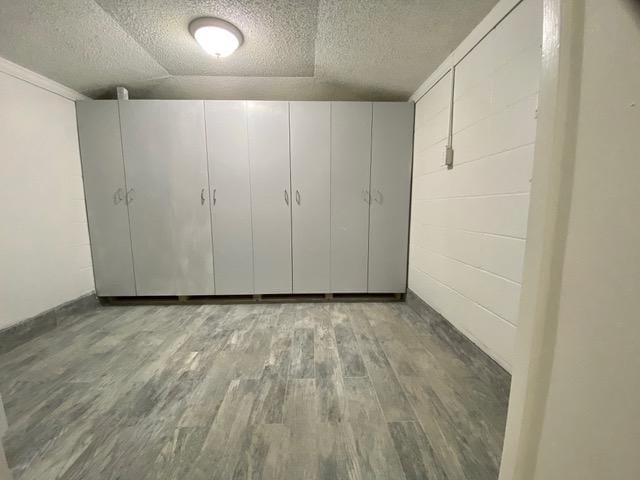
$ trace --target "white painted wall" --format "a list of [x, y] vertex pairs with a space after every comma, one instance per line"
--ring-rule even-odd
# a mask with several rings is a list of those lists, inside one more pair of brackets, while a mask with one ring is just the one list
[[[94, 287], [81, 173], [74, 101], [4, 72], [9, 71], [22, 73], [20, 68], [0, 59], [0, 329], [4, 328], [92, 291]], [[40, 80], [28, 78], [35, 83]]]
[[[509, 371], [511, 367], [516, 332], [536, 127], [537, 97], [541, 56], [542, 0], [524, 0], [464, 57], [456, 61], [452, 143], [455, 153], [453, 170], [445, 168], [443, 154], [449, 131], [451, 88], [451, 72], [447, 73], [416, 103], [416, 116], [409, 272], [409, 287]], [[504, 11], [504, 1], [495, 8]]]
[[640, 4], [635, 0], [545, 0], [544, 62], [541, 101], [540, 137], [535, 166], [530, 240], [526, 251], [521, 333], [518, 337], [518, 353], [514, 373], [501, 474], [501, 480], [628, 480], [640, 478], [640, 421], [638, 417], [640, 402], [640, 224], [637, 217], [640, 210], [640, 58], [636, 52], [640, 41]]

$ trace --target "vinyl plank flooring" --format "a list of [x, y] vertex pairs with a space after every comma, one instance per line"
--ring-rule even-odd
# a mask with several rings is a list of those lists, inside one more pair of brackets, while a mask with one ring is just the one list
[[208, 429], [204, 427], [178, 427], [173, 430], [172, 434], [163, 440], [160, 451], [154, 460], [147, 465], [147, 473], [139, 479], [143, 480], [180, 480], [188, 478], [188, 474], [201, 451], [208, 433]]
[[339, 479], [456, 479], [493, 480], [497, 478], [507, 408], [509, 376], [434, 313], [402, 303], [342, 303], [286, 304], [101, 306], [90, 312], [69, 315], [57, 328], [0, 355], [0, 384], [9, 424], [4, 446], [15, 480], [47, 479], [82, 480]]
[[365, 365], [377, 395], [387, 421], [411, 421], [416, 419], [411, 407], [387, 357], [369, 323], [366, 315], [359, 306], [355, 306], [351, 308], [353, 313], [352, 321], [364, 359]]
[[283, 423], [284, 408], [289, 371], [292, 357], [292, 345], [293, 329], [290, 316], [284, 313], [279, 307], [268, 312], [265, 319], [271, 323], [272, 331], [270, 348], [258, 386], [257, 398], [251, 414], [251, 423], [279, 424]]
[[287, 465], [289, 461], [290, 443], [290, 433], [287, 426], [280, 424], [260, 424], [252, 427], [248, 433], [247, 442], [240, 455], [232, 476], [233, 480], [257, 479], [272, 480], [280, 480], [285, 478]]
[[338, 325], [334, 328], [337, 345], [343, 367], [344, 377], [359, 377], [366, 376], [366, 371], [362, 357], [359, 350], [354, 332], [348, 325]]
[[293, 359], [290, 372], [291, 378], [313, 378], [315, 374], [314, 369], [314, 329], [310, 328], [297, 328], [294, 330], [293, 345]]
[[389, 426], [392, 438], [397, 451], [407, 480], [417, 480], [426, 479], [441, 480], [447, 478], [445, 473], [435, 457], [432, 447], [420, 427], [416, 422], [391, 422]]
[[203, 444], [202, 448], [187, 477], [197, 479], [225, 479], [232, 478], [237, 464], [243, 451], [247, 447], [249, 420], [255, 399], [258, 381], [250, 379], [235, 379], [230, 383], [224, 399]]
[[400, 459], [394, 445], [375, 391], [368, 377], [345, 378], [345, 387], [346, 407], [345, 418], [349, 423], [353, 436], [356, 456], [360, 474], [363, 479], [401, 479], [405, 478]]
[[318, 455], [316, 438], [317, 432], [317, 412], [315, 379], [303, 379], [291, 378], [288, 386], [285, 413], [285, 422], [290, 430], [290, 442], [291, 448], [285, 478], [305, 480], [317, 478], [318, 470]]
[[317, 479], [322, 480], [345, 479], [361, 480], [368, 477], [363, 477], [360, 468], [355, 441], [352, 429], [350, 423], [321, 423], [317, 425], [316, 438], [318, 461]]
[[343, 421], [345, 406], [344, 382], [338, 349], [333, 327], [329, 315], [323, 315], [318, 318], [315, 330], [315, 365], [316, 387], [318, 405], [318, 422], [338, 423]]

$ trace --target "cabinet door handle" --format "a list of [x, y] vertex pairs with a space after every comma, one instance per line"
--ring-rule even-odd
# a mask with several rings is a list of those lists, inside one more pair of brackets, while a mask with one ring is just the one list
[[201, 205], [204, 205], [205, 201], [205, 197], [204, 195], [205, 191], [204, 187], [202, 190], [201, 188], [201, 194], [200, 199], [201, 201]]
[[374, 197], [374, 201], [381, 205], [382, 205], [383, 201], [383, 197], [382, 193], [378, 190], [376, 190], [375, 193]]
[[216, 189], [213, 189], [212, 196], [213, 205], [217, 204], [216, 203]]
[[285, 189], [284, 192], [284, 198], [286, 205], [289, 205], [289, 197], [287, 189]]
[[368, 204], [372, 203], [371, 202], [371, 196], [368, 189], [363, 189], [362, 192], [363, 201], [364, 201]]
[[296, 191], [296, 201], [299, 206], [301, 202], [301, 198], [300, 193], [297, 189]]
[[135, 198], [135, 190], [132, 188], [127, 191], [125, 199], [127, 205], [131, 204]]
[[116, 205], [120, 203], [124, 200], [124, 191], [122, 188], [118, 188], [114, 193], [113, 197], [114, 205]]

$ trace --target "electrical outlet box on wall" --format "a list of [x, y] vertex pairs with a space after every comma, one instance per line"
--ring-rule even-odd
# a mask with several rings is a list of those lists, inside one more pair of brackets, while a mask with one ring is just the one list
[[452, 146], [446, 146], [445, 149], [445, 164], [449, 170], [453, 168], [453, 164], [454, 152]]

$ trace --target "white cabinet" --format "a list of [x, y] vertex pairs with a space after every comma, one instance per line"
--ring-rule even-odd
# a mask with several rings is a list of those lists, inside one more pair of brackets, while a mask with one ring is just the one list
[[131, 100], [79, 102], [78, 124], [97, 292], [102, 296], [157, 296], [355, 293], [403, 293], [406, 288], [407, 251], [413, 120], [412, 103]]
[[96, 291], [99, 296], [131, 296], [136, 295], [130, 238], [128, 212], [125, 198], [126, 188], [122, 152], [118, 106], [117, 101], [82, 101], [77, 103], [78, 130], [92, 255]]
[[330, 291], [331, 244], [330, 237], [330, 135], [331, 105], [327, 102], [290, 102], [290, 130], [292, 205], [293, 293], [326, 293]]
[[401, 102], [373, 103], [370, 221], [368, 291], [374, 293], [405, 292], [406, 287], [408, 238], [412, 155], [413, 120], [413, 103]]
[[367, 292], [368, 247], [369, 239], [369, 195], [370, 181], [372, 104], [368, 102], [332, 102], [331, 123], [331, 291], [337, 293]]
[[128, 192], [135, 276], [138, 295], [214, 295], [213, 260], [209, 200], [209, 194], [203, 101], [175, 101], [140, 100], [120, 102], [122, 137]]
[[211, 218], [213, 229], [214, 269], [216, 294], [223, 295], [253, 294], [253, 257], [251, 211], [250, 171], [248, 149], [247, 103], [243, 101], [205, 101], [207, 141], [207, 150], [209, 163], [211, 207]]
[[251, 195], [253, 238], [254, 290], [256, 294], [292, 293], [291, 222], [291, 204], [289, 138], [289, 107], [288, 102], [249, 101], [248, 106], [248, 137], [251, 180]]

